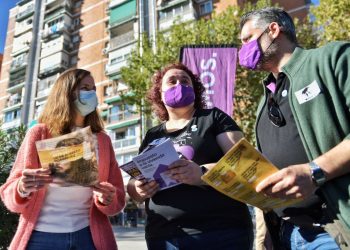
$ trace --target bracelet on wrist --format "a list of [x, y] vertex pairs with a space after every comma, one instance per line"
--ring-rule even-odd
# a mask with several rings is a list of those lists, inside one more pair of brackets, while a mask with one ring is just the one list
[[309, 163], [309, 165], [311, 173], [311, 177], [316, 186], [318, 187], [322, 185], [326, 182], [326, 177], [324, 172], [319, 165], [318, 165], [313, 161]]

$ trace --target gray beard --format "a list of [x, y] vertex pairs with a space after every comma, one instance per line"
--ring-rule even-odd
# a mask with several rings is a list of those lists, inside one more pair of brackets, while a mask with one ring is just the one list
[[257, 65], [257, 70], [262, 70], [262, 71], [266, 69], [268, 65], [272, 65], [277, 58], [278, 52], [278, 45], [277, 45], [274, 40], [263, 54], [261, 59]]

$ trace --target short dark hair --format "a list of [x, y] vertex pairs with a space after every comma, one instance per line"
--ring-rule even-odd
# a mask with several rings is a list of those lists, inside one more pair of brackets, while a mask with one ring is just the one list
[[182, 70], [188, 74], [191, 79], [195, 95], [194, 107], [197, 109], [205, 108], [205, 102], [203, 96], [205, 89], [198, 76], [194, 74], [190, 69], [183, 64], [179, 62], [171, 64], [166, 66], [160, 70], [155, 73], [152, 78], [152, 88], [148, 91], [147, 96], [148, 101], [152, 104], [152, 108], [157, 116], [161, 121], [165, 121], [169, 119], [169, 116], [161, 97], [161, 92], [162, 80], [167, 71], [173, 69], [177, 69]]
[[287, 12], [280, 8], [274, 7], [267, 7], [265, 8], [251, 11], [246, 13], [241, 17], [240, 26], [240, 31], [243, 27], [247, 21], [253, 20], [255, 27], [263, 29], [266, 29], [271, 22], [276, 22], [280, 26], [282, 31], [291, 42], [297, 44], [297, 41], [295, 27], [293, 21], [291, 17]]

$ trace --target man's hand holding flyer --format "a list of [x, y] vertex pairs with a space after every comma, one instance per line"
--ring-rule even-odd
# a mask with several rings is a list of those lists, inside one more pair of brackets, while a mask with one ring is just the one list
[[254, 190], [258, 183], [268, 176], [278, 171], [278, 169], [271, 163], [250, 144], [245, 139], [241, 139], [237, 144], [228, 151], [212, 169], [202, 176], [202, 180], [220, 192], [232, 198], [251, 205], [258, 207], [263, 210], [269, 210], [290, 205], [298, 202], [301, 200], [289, 200], [267, 197], [261, 193], [258, 193]]
[[42, 168], [51, 170], [51, 174], [54, 178], [59, 179], [63, 182], [72, 183], [85, 186], [92, 186], [98, 182], [98, 169], [95, 150], [95, 145], [90, 127], [84, 128], [65, 135], [53, 138], [37, 141], [36, 144], [37, 149]]

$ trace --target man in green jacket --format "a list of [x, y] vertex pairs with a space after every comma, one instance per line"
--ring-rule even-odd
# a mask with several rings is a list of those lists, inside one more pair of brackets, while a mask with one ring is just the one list
[[[268, 177], [256, 187], [256, 192], [262, 192], [268, 196], [284, 198], [302, 198], [303, 202], [264, 215], [276, 249], [281, 249], [331, 249], [339, 249], [338, 244], [343, 249], [350, 247], [350, 83], [350, 43], [340, 42], [333, 42], [321, 48], [306, 50], [298, 47], [294, 25], [290, 16], [280, 8], [265, 8], [247, 13], [242, 16], [240, 25], [242, 46], [239, 52], [239, 64], [250, 69], [271, 72], [263, 82], [265, 94], [259, 106], [256, 127], [256, 136], [259, 150], [281, 170]], [[273, 234], [272, 225], [277, 226], [277, 234]]]

